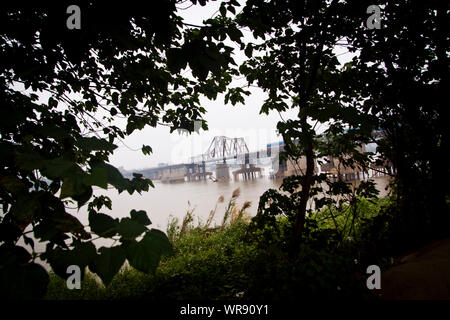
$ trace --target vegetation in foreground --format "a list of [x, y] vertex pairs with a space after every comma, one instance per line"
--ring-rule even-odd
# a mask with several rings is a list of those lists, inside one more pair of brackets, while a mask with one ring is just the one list
[[[184, 22], [178, 1], [163, 1], [163, 5], [146, 10], [144, 1], [124, 7], [105, 6], [103, 1], [87, 1], [83, 7], [83, 21], [81, 31], [64, 27], [64, 13], [71, 2], [40, 4], [7, 3], [1, 10], [0, 45], [1, 49], [0, 82], [0, 248], [0, 297], [10, 299], [40, 299], [45, 293], [49, 275], [35, 260], [34, 241], [29, 235], [49, 244], [39, 258], [49, 263], [57, 274], [64, 275], [68, 265], [89, 266], [107, 285], [126, 260], [137, 270], [154, 273], [162, 254], [173, 251], [163, 232], [146, 227], [151, 224], [144, 210], [135, 210], [119, 221], [101, 213], [103, 207], [111, 208], [111, 198], [93, 196], [93, 186], [105, 189], [112, 186], [120, 192], [134, 193], [148, 190], [152, 183], [140, 173], [127, 180], [110, 162], [114, 149], [135, 131], [161, 125], [193, 132], [198, 123], [207, 130], [201, 99], [224, 97], [224, 103], [244, 104], [254, 85], [267, 94], [259, 113], [295, 111], [296, 118], [278, 121], [277, 129], [283, 138], [287, 159], [306, 159], [306, 168], [301, 176], [287, 178], [282, 191], [268, 190], [260, 201], [257, 218], [243, 231], [242, 241], [250, 266], [233, 257], [219, 276], [243, 274], [245, 288], [228, 279], [231, 289], [211, 293], [211, 297], [235, 295], [252, 298], [255, 292], [264, 296], [291, 297], [325, 291], [331, 296], [345, 296], [347, 291], [336, 278], [342, 258], [348, 274], [372, 261], [384, 263], [403, 250], [416, 248], [427, 242], [450, 236], [448, 151], [449, 141], [447, 96], [449, 55], [448, 9], [443, 1], [382, 1], [375, 5], [370, 1], [248, 1], [242, 6], [235, 0], [220, 2], [218, 13], [198, 26]], [[319, 184], [327, 178], [315, 173], [315, 161], [330, 156], [347, 166], [365, 168], [392, 164], [397, 185], [395, 204], [366, 221], [359, 221], [358, 208], [371, 191], [362, 191], [347, 204], [350, 208], [316, 198]], [[164, 298], [173, 292], [164, 277], [164, 264], [151, 281]], [[87, 229], [65, 207], [88, 205], [90, 217]], [[174, 282], [192, 295], [189, 264], [186, 270], [177, 270]], [[121, 246], [96, 248], [91, 240], [96, 236], [120, 241]], [[347, 194], [346, 185], [339, 182], [330, 187], [331, 198]], [[358, 150], [361, 145], [375, 141], [379, 157]], [[326, 270], [317, 271], [326, 283], [308, 287], [308, 279], [315, 279], [317, 265]], [[248, 58], [238, 66], [234, 60], [238, 48]], [[308, 209], [309, 201], [314, 199], [320, 221]], [[194, 236], [184, 224], [179, 238]], [[378, 6], [383, 12], [367, 17], [367, 10]], [[382, 21], [380, 29], [372, 30], [369, 21]], [[153, 151], [149, 145], [142, 145], [142, 153], [148, 155]], [[343, 53], [353, 56], [344, 63], [338, 59]], [[373, 129], [383, 131], [378, 141], [372, 135]], [[191, 0], [192, 5], [204, 6], [207, 1]], [[205, 276], [200, 272], [192, 277], [196, 283]], [[249, 40], [242, 31], [249, 31], [257, 41]], [[237, 85], [232, 81], [245, 78], [246, 84]], [[145, 296], [152, 297], [155, 289], [146, 289]], [[229, 270], [236, 263], [241, 273]], [[171, 265], [178, 258], [170, 258], [165, 264]], [[219, 288], [221, 281], [206, 287]], [[322, 124], [329, 128], [320, 134]], [[219, 268], [214, 260], [210, 269]], [[22, 239], [28, 248], [17, 244]], [[226, 226], [217, 233], [227, 233]]]
[[[188, 210], [181, 224], [174, 218], [168, 223], [167, 234], [173, 245], [175, 254], [162, 260], [156, 272], [148, 275], [125, 265], [106, 288], [95, 276], [88, 272], [85, 276], [81, 290], [68, 290], [64, 280], [51, 273], [46, 299], [147, 299], [151, 300], [178, 299], [211, 300], [219, 299], [230, 300], [266, 299], [275, 300], [291, 300], [301, 298], [341, 299], [346, 298], [375, 299], [365, 287], [366, 267], [370, 264], [379, 264], [384, 267], [388, 266], [391, 260], [389, 248], [385, 246], [389, 241], [389, 224], [384, 224], [384, 231], [380, 230], [377, 221], [393, 207], [392, 198], [372, 199], [360, 198], [355, 207], [346, 205], [339, 209], [328, 207], [310, 215], [307, 221], [307, 231], [299, 254], [293, 261], [286, 254], [290, 224], [286, 217], [277, 216], [276, 227], [257, 228], [254, 219], [250, 221], [244, 211], [251, 205], [247, 202], [241, 207], [235, 202], [240, 193], [236, 189], [227, 205], [220, 226], [210, 227], [217, 210], [212, 210], [209, 219], [204, 223], [193, 224], [194, 210]], [[334, 218], [330, 218], [326, 212], [334, 209]], [[222, 196], [217, 202], [224, 201]]]

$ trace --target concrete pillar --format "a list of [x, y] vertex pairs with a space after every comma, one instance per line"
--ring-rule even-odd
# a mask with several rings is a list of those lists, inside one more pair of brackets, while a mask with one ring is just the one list
[[228, 179], [230, 178], [229, 173], [229, 168], [228, 164], [224, 163], [217, 163], [216, 166], [216, 175], [217, 179]]

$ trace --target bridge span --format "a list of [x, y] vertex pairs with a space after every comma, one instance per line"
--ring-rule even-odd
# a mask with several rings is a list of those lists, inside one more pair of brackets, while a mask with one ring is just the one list
[[[266, 149], [250, 152], [243, 138], [230, 138], [223, 136], [218, 136], [213, 138], [212, 142], [204, 154], [192, 157], [190, 163], [184, 163], [169, 165], [162, 165], [152, 168], [137, 171], [152, 180], [158, 180], [165, 182], [190, 181], [204, 179], [221, 180], [230, 178], [230, 165], [238, 164], [238, 168], [232, 172], [233, 176], [235, 180], [241, 177], [245, 179], [253, 178], [261, 175], [261, 168], [256, 166], [260, 160], [266, 159], [270, 159], [274, 172], [270, 175], [275, 178], [279, 178], [295, 174], [299, 174], [306, 169], [306, 160], [302, 158], [295, 162], [291, 161], [279, 161], [278, 154], [284, 150], [284, 141], [268, 144]], [[324, 172], [334, 177], [345, 177], [349, 179], [355, 179], [361, 175], [368, 174], [368, 169], [385, 172], [390, 172], [392, 169], [390, 164], [386, 163], [386, 168], [381, 168], [374, 165], [373, 168], [361, 168], [356, 166], [353, 168], [345, 167], [336, 159], [327, 156], [323, 165], [315, 164], [315, 171]], [[215, 163], [215, 173], [206, 169]], [[382, 135], [379, 130], [373, 133], [379, 139]], [[363, 145], [360, 150], [365, 153], [365, 145]]]

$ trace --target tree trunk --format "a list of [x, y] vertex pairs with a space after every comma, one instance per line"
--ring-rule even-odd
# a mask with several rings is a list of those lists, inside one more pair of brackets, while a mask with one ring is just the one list
[[291, 258], [295, 258], [298, 254], [300, 245], [302, 241], [308, 200], [312, 183], [314, 172], [314, 155], [312, 141], [307, 142], [306, 155], [306, 168], [305, 177], [301, 185], [302, 189], [301, 194], [300, 204], [298, 209], [295, 223], [291, 248], [289, 254]]

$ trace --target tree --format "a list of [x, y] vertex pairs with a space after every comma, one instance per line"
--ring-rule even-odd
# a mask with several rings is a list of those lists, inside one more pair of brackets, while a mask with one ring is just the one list
[[[395, 227], [396, 233], [395, 242], [398, 247], [405, 249], [418, 246], [425, 242], [449, 236], [450, 216], [448, 206], [449, 189], [448, 185], [449, 169], [445, 159], [449, 149], [448, 110], [446, 103], [446, 89], [449, 83], [448, 67], [449, 63], [449, 44], [448, 5], [440, 1], [398, 1], [394, 3], [385, 1], [377, 3], [381, 9], [381, 29], [367, 30], [364, 25], [355, 26], [354, 32], [348, 35], [349, 47], [360, 52], [348, 65], [349, 75], [353, 78], [352, 87], [364, 102], [361, 107], [363, 111], [377, 117], [380, 128], [384, 129], [386, 138], [378, 144], [384, 157], [392, 162], [396, 170], [395, 177], [399, 214]], [[369, 1], [353, 2], [351, 13], [369, 5]]]
[[[237, 20], [239, 24], [250, 28], [255, 38], [262, 38], [262, 44], [248, 44], [245, 51], [250, 59], [241, 66], [240, 70], [250, 83], [254, 82], [269, 94], [261, 109], [261, 113], [267, 113], [272, 110], [280, 112], [290, 109], [298, 109], [297, 120], [279, 121], [277, 128], [283, 137], [287, 157], [294, 160], [304, 157], [306, 164], [304, 171], [299, 175], [284, 180], [281, 190], [292, 193], [291, 199], [274, 191], [267, 192], [261, 199], [258, 214], [262, 216], [278, 214], [283, 211], [292, 221], [293, 226], [290, 250], [291, 256], [296, 256], [303, 235], [309, 199], [322, 190], [320, 184], [326, 180], [325, 175], [315, 175], [315, 163], [318, 158], [327, 155], [339, 156], [344, 162], [344, 156], [354, 155], [347, 159], [347, 165], [351, 166], [357, 160], [363, 164], [368, 162], [367, 156], [357, 151], [357, 146], [367, 141], [374, 124], [373, 118], [362, 113], [358, 106], [360, 102], [354, 94], [347, 86], [344, 69], [340, 67], [334, 48], [344, 42], [357, 21], [347, 18], [347, 3], [335, 1], [271, 1], [249, 0]], [[328, 137], [319, 136], [315, 125], [326, 122], [330, 127], [323, 133]], [[329, 189], [330, 196], [335, 188], [339, 193], [350, 192], [348, 185]], [[328, 202], [316, 202], [318, 209]], [[272, 205], [266, 207], [268, 200], [273, 200]], [[345, 128], [354, 129], [346, 133]], [[257, 52], [252, 58], [252, 52]]]
[[[1, 127], [0, 136], [1, 163], [0, 198], [3, 212], [0, 225], [0, 280], [2, 284], [2, 295], [8, 298], [35, 298], [43, 296], [48, 280], [47, 272], [34, 260], [38, 256], [49, 263], [56, 274], [67, 278], [67, 265], [78, 265], [83, 271], [88, 265], [107, 285], [126, 259], [136, 269], [146, 272], [154, 272], [162, 255], [171, 253], [171, 247], [165, 233], [148, 227], [151, 223], [145, 211], [132, 210], [129, 217], [114, 219], [100, 212], [103, 207], [112, 208], [108, 197], [92, 197], [92, 186], [105, 188], [109, 185], [128, 193], [147, 191], [153, 183], [138, 173], [131, 179], [124, 178], [118, 170], [108, 163], [109, 156], [125, 137], [146, 126], [169, 125], [172, 131], [181, 128], [193, 131], [195, 121], [201, 121], [203, 129], [208, 129], [202, 117], [206, 110], [198, 103], [201, 95], [214, 99], [231, 80], [232, 48], [221, 42], [227, 37], [237, 41], [242, 34], [226, 15], [226, 10], [233, 10], [237, 3], [231, 1], [225, 8], [225, 14], [205, 22], [205, 26], [187, 26], [177, 14], [177, 1], [167, 0], [147, 8], [140, 1], [117, 7], [106, 1], [80, 1], [80, 28], [68, 29], [65, 20], [74, 18], [66, 10], [72, 3], [67, 1], [32, 4], [16, 2], [2, 4], [0, 20], [1, 55], [0, 80]], [[65, 205], [73, 201], [79, 206], [88, 205], [90, 233], [75, 217], [66, 212]], [[118, 241], [119, 245], [97, 249], [92, 242], [92, 234]], [[49, 242], [44, 253], [34, 253], [34, 240]], [[33, 248], [31, 254], [17, 243], [20, 239]], [[144, 144], [141, 151], [146, 155], [153, 150]], [[121, 128], [116, 119], [126, 119], [126, 125]], [[180, 72], [189, 66], [191, 75]]]
[[[290, 108], [298, 108], [298, 119], [294, 121], [280, 121], [278, 128], [285, 141], [287, 156], [294, 159], [302, 156], [306, 158], [306, 169], [300, 176], [285, 179], [281, 189], [292, 194], [290, 198], [272, 190], [261, 197], [258, 215], [273, 222], [273, 216], [282, 213], [291, 218], [293, 225], [293, 252], [297, 250], [305, 224], [307, 201], [321, 190], [312, 186], [325, 181], [325, 177], [314, 175], [314, 160], [327, 155], [338, 157], [345, 164], [351, 166], [353, 161], [365, 169], [373, 160], [370, 154], [358, 152], [356, 147], [361, 144], [374, 141], [371, 135], [372, 130], [382, 128], [386, 138], [377, 142], [383, 161], [391, 161], [395, 168], [395, 181], [399, 212], [395, 213], [393, 234], [399, 250], [418, 245], [424, 241], [449, 236], [448, 183], [448, 168], [445, 163], [445, 154], [449, 147], [445, 90], [448, 84], [448, 6], [440, 2], [398, 1], [394, 3], [383, 2], [378, 4], [381, 16], [381, 29], [369, 29], [367, 9], [374, 4], [369, 1], [267, 1], [253, 0], [248, 2], [237, 20], [240, 25], [249, 27], [255, 37], [263, 40], [262, 44], [248, 44], [245, 51], [249, 57], [256, 52], [240, 69], [250, 83], [255, 82], [270, 95], [260, 110], [263, 114], [272, 110], [280, 112]], [[356, 56], [339, 68], [336, 53], [332, 50], [340, 45]], [[349, 193], [348, 186], [339, 181], [333, 185], [328, 182], [328, 195]], [[317, 136], [314, 123], [326, 123], [328, 128], [322, 137]], [[367, 192], [361, 189], [358, 193], [373, 196], [373, 183], [367, 183]], [[330, 199], [316, 199], [316, 205], [331, 204]]]

